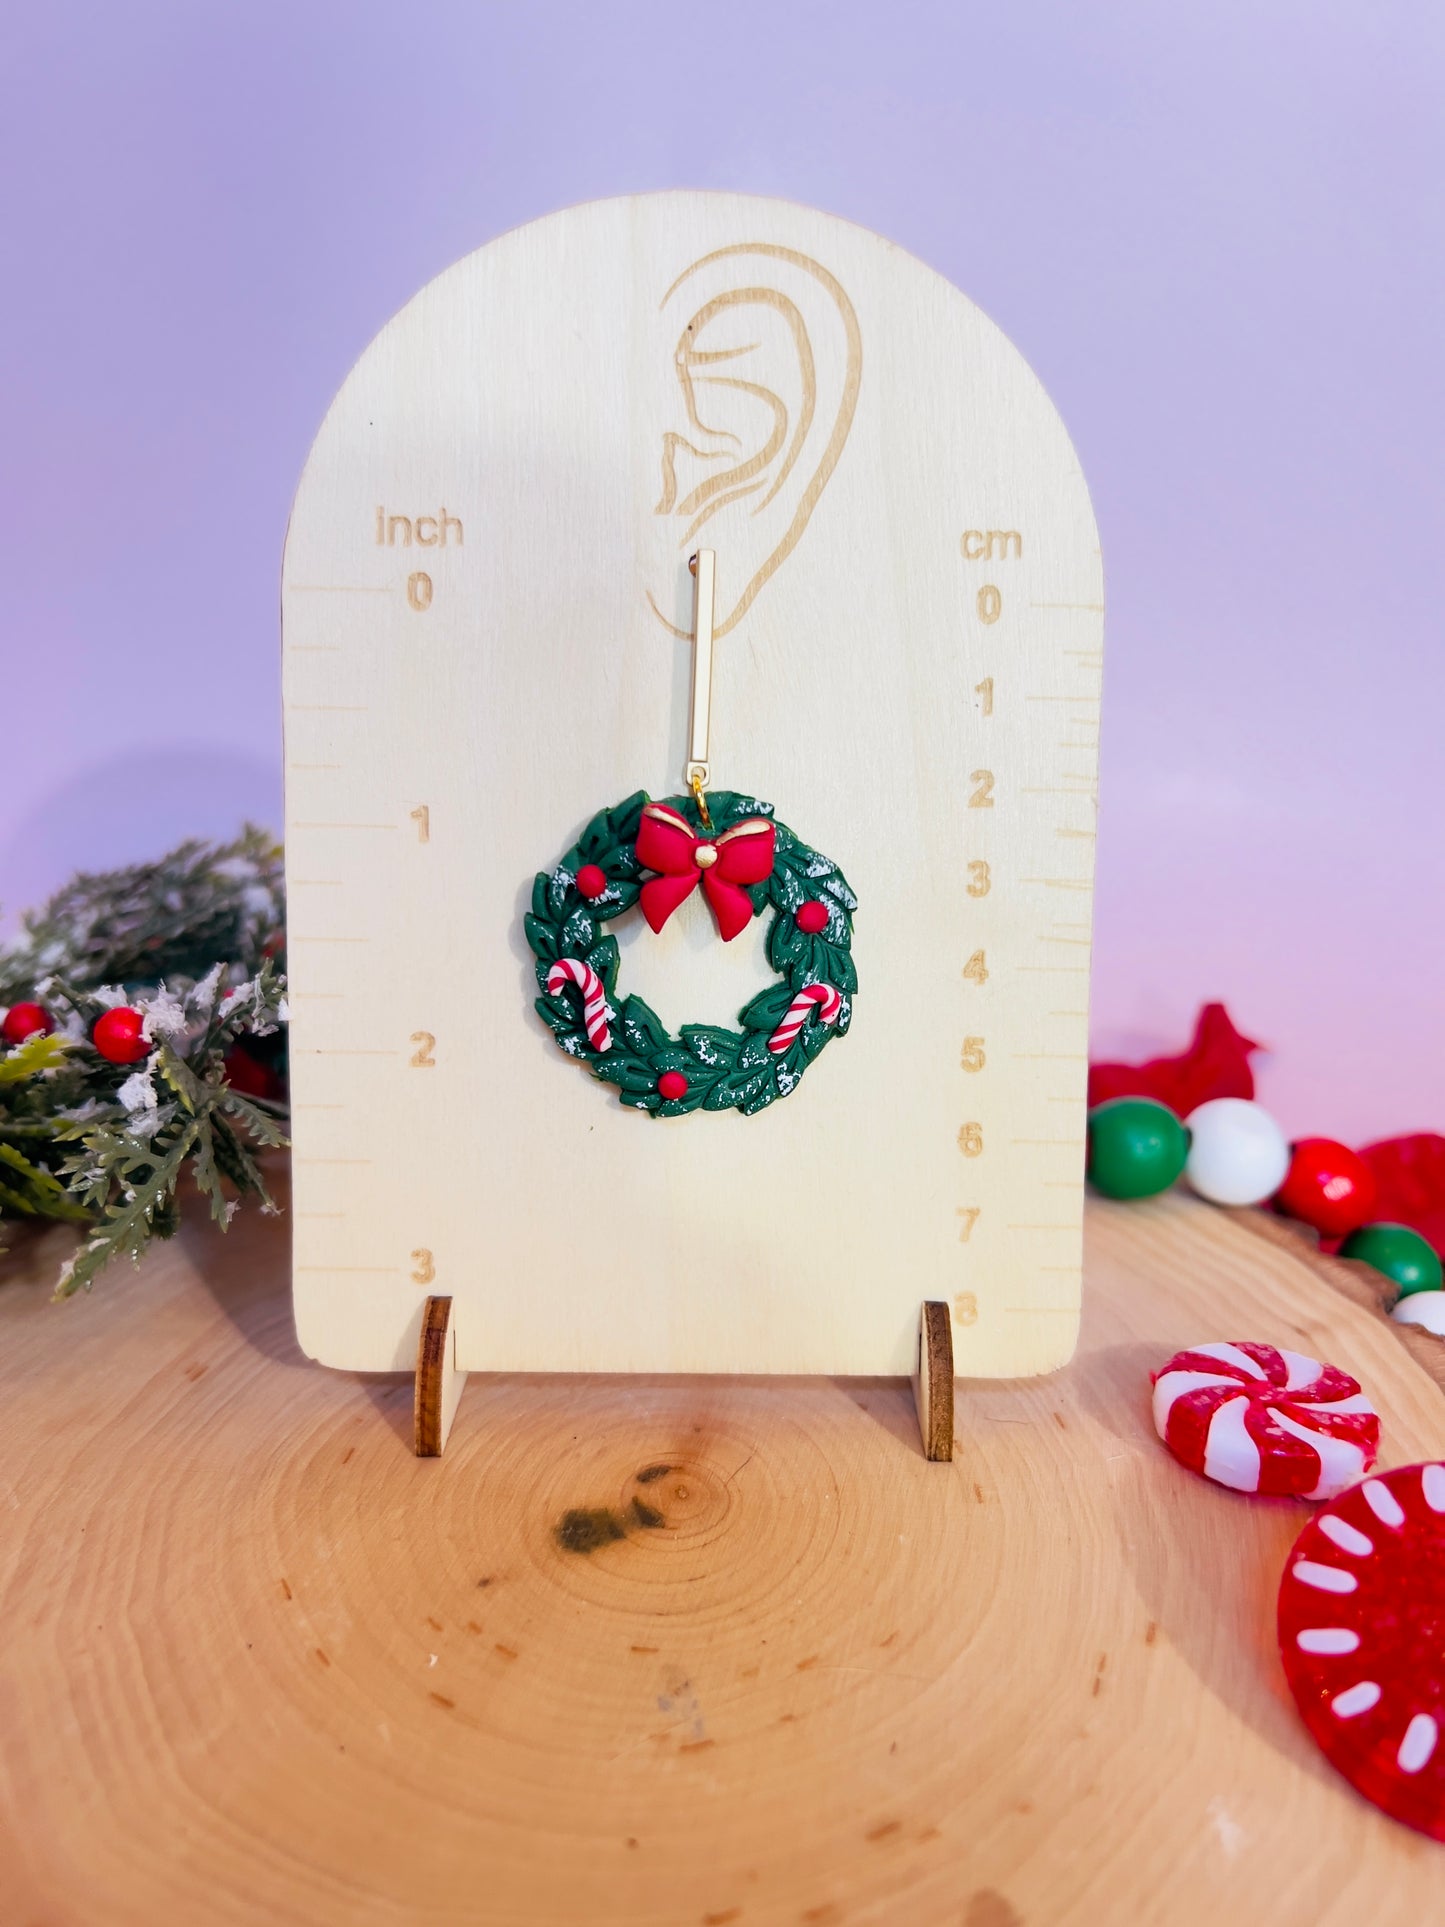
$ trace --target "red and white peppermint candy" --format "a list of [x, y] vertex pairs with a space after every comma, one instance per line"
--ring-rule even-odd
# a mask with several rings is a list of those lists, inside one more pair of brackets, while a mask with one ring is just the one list
[[836, 1022], [841, 1010], [841, 993], [830, 984], [813, 983], [806, 986], [796, 994], [782, 1020], [769, 1039], [769, 1050], [775, 1054], [782, 1054], [792, 1045], [803, 1026], [812, 1008], [816, 1005], [821, 1023], [830, 1025]]
[[584, 1022], [589, 1042], [596, 1051], [603, 1054], [610, 1049], [612, 1040], [608, 1020], [610, 1013], [602, 980], [587, 964], [576, 958], [562, 958], [552, 964], [546, 978], [547, 993], [555, 995], [568, 981], [576, 986], [582, 995]]
[[1320, 1508], [1296, 1541], [1279, 1587], [1278, 1634], [1284, 1669], [1301, 1715], [1327, 1759], [1357, 1790], [1391, 1816], [1438, 1839], [1445, 1839], [1445, 1479], [1445, 1465], [1431, 1463], [1400, 1468], [1372, 1477]]
[[1153, 1376], [1153, 1413], [1156, 1430], [1179, 1462], [1221, 1484], [1246, 1492], [1328, 1499], [1358, 1481], [1374, 1462], [1379, 1443], [1379, 1419], [1357, 1381], [1341, 1370], [1298, 1354], [1254, 1342], [1204, 1344], [1178, 1354]]

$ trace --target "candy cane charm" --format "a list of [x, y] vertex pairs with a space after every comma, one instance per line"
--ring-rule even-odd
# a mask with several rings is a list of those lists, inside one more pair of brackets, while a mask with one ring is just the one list
[[567, 957], [553, 963], [547, 973], [546, 988], [549, 994], [555, 995], [565, 983], [571, 982], [579, 989], [583, 1002], [584, 1021], [589, 1042], [594, 1050], [602, 1054], [610, 1050], [612, 1041], [608, 1021], [609, 1011], [601, 978], [588, 965], [578, 959]]
[[787, 1051], [802, 1029], [810, 1009], [815, 1003], [819, 1008], [819, 1019], [826, 1026], [836, 1022], [841, 1010], [841, 995], [833, 986], [822, 983], [812, 983], [801, 989], [793, 999], [782, 1021], [769, 1039], [769, 1051], [777, 1055]]

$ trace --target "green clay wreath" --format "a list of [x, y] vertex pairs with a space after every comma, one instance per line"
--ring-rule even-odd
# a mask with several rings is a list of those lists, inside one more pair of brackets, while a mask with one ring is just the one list
[[[832, 1037], [847, 1032], [857, 980], [851, 952], [854, 896], [838, 867], [774, 819], [771, 805], [728, 791], [707, 797], [708, 822], [691, 795], [654, 803], [640, 791], [614, 808], [599, 811], [553, 870], [537, 875], [525, 926], [541, 992], [535, 1006], [566, 1053], [585, 1062], [598, 1079], [616, 1086], [621, 1103], [660, 1118], [733, 1108], [749, 1117], [789, 1093]], [[770, 908], [767, 955], [780, 980], [757, 995], [740, 1014], [738, 1030], [686, 1023], [674, 1038], [640, 996], [616, 1000], [619, 947], [602, 926], [638, 906], [655, 932], [700, 884], [725, 942]]]

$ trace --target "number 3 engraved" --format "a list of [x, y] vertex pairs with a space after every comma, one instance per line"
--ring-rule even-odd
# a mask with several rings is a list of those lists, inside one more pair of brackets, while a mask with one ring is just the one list
[[436, 1067], [436, 1061], [432, 1053], [435, 1049], [436, 1039], [433, 1034], [423, 1031], [419, 1031], [411, 1034], [410, 1042], [418, 1047], [409, 1060], [412, 1067]]
[[425, 1248], [417, 1248], [410, 1253], [414, 1267], [410, 1275], [415, 1283], [423, 1285], [433, 1282], [436, 1275], [432, 1250]]
[[983, 859], [969, 860], [967, 867], [970, 878], [966, 891], [971, 897], [980, 898], [987, 895], [991, 887], [991, 875], [989, 863]]

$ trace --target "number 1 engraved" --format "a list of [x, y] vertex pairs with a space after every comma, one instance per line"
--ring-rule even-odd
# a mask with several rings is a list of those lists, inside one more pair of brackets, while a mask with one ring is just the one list
[[994, 697], [994, 678], [990, 676], [984, 679], [974, 687], [974, 693], [982, 698], [981, 712], [984, 717], [992, 716]]
[[423, 844], [428, 843], [430, 836], [429, 806], [423, 804], [410, 811], [410, 819], [416, 822], [418, 826], [418, 841]]
[[972, 1231], [981, 1213], [981, 1207], [971, 1206], [956, 1208], [960, 1224], [959, 1238], [961, 1242], [968, 1242]]
[[410, 1253], [414, 1268], [410, 1274], [413, 1282], [422, 1285], [429, 1284], [434, 1281], [436, 1275], [432, 1250], [425, 1248], [417, 1248]]
[[418, 1047], [410, 1059], [411, 1067], [436, 1067], [436, 1061], [432, 1053], [435, 1049], [436, 1039], [432, 1033], [419, 1031], [411, 1034], [410, 1042]]

